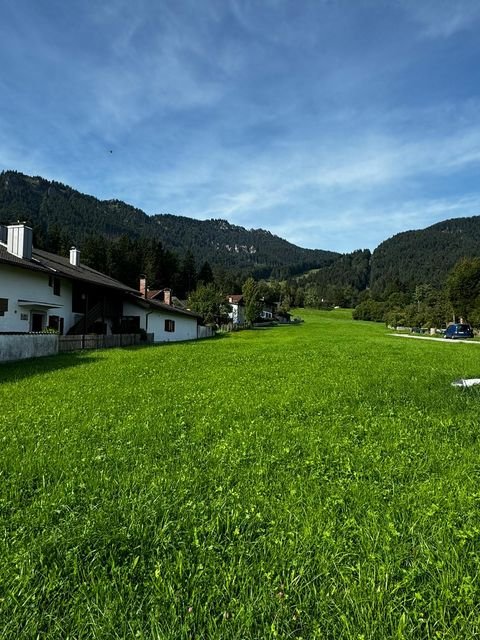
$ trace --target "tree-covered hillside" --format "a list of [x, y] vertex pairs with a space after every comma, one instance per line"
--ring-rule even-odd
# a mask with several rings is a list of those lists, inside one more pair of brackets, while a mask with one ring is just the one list
[[228, 290], [239, 289], [246, 277], [283, 280], [288, 279], [293, 292], [292, 297], [310, 306], [335, 305], [355, 306], [364, 294], [376, 300], [385, 300], [393, 293], [399, 292], [411, 296], [417, 287], [426, 285], [439, 290], [443, 287], [450, 272], [460, 258], [480, 256], [480, 216], [448, 220], [419, 231], [409, 231], [398, 234], [380, 244], [371, 255], [367, 249], [343, 255], [327, 251], [302, 249], [263, 229], [246, 229], [221, 219], [203, 221], [170, 214], [149, 216], [139, 209], [118, 200], [101, 201], [92, 196], [82, 194], [68, 186], [38, 177], [30, 177], [14, 171], [0, 172], [0, 223], [7, 224], [22, 219], [33, 226], [36, 247], [64, 254], [73, 243], [82, 250], [83, 259], [92, 266], [130, 283], [137, 281], [139, 270], [152, 274], [151, 281], [163, 286], [167, 281], [176, 285], [180, 291], [191, 291], [192, 272], [206, 264], [214, 270], [216, 280], [222, 280]]
[[452, 219], [435, 224], [423, 230], [406, 232], [398, 234], [380, 244], [372, 254], [370, 287], [374, 293], [382, 293], [389, 289], [411, 291], [418, 285], [427, 283], [434, 287], [441, 287], [445, 282], [448, 274], [460, 258], [480, 256], [480, 216]]
[[149, 217], [141, 210], [118, 200], [101, 201], [94, 197], [83, 194], [63, 184], [46, 180], [40, 177], [32, 177], [13, 171], [8, 171], [0, 173], [0, 223], [5, 224], [21, 220], [33, 225], [36, 247], [54, 250], [72, 243], [80, 247], [92, 234], [112, 239], [127, 236], [131, 239], [147, 237], [161, 241], [164, 247], [183, 256], [190, 250], [199, 265], [207, 260], [211, 265], [238, 272], [251, 273], [259, 277], [282, 277], [331, 264], [340, 255], [332, 252], [300, 248], [264, 230], [247, 230], [222, 220], [209, 220], [203, 221], [167, 214]]
[[252, 269], [258, 276], [281, 278], [293, 273], [299, 273], [331, 264], [340, 255], [329, 251], [304, 249], [290, 243], [266, 230], [260, 229], [246, 229], [240, 226], [233, 225], [222, 219], [215, 219], [203, 221], [175, 215], [164, 214], [151, 217], [159, 229], [160, 237], [168, 241], [168, 247], [181, 252], [185, 247], [185, 239], [188, 239], [189, 247], [196, 258], [206, 259], [212, 264], [216, 265], [220, 264], [227, 268], [233, 265], [243, 270]]
[[318, 307], [325, 305], [337, 305], [347, 307], [356, 306], [359, 294], [369, 286], [371, 254], [369, 250], [358, 250], [348, 254], [343, 255], [330, 265], [312, 271], [297, 279], [297, 284], [303, 291], [303, 300], [307, 306]]

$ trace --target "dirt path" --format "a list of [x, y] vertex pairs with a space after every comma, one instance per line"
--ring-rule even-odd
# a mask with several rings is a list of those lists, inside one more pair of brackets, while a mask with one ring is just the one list
[[456, 343], [475, 344], [480, 345], [480, 341], [471, 340], [463, 339], [446, 339], [441, 337], [425, 336], [406, 334], [402, 334], [398, 333], [392, 334], [392, 333], [388, 335], [399, 337], [422, 340], [439, 341], [445, 343]]

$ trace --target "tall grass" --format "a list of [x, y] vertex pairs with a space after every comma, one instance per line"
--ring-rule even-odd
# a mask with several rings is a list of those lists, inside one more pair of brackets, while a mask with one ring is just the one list
[[238, 333], [210, 341], [63, 356], [0, 366], [1, 561], [0, 573], [0, 638], [64, 639], [129, 638], [156, 639], [203, 638], [317, 638], [374, 639], [477, 638], [480, 633], [480, 448], [479, 391], [451, 388], [453, 378], [480, 376], [480, 346], [392, 338], [381, 325], [352, 322], [346, 312], [304, 312], [304, 325]]

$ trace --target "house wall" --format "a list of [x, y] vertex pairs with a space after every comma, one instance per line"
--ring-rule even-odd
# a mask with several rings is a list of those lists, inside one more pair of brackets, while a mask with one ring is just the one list
[[[166, 342], [188, 340], [192, 340], [197, 339], [197, 319], [174, 314], [161, 314], [154, 312], [148, 317], [148, 331], [154, 333], [154, 342]], [[173, 320], [175, 324], [175, 330], [172, 332], [165, 331], [165, 319]]]
[[[49, 286], [49, 277], [47, 273], [36, 272], [8, 265], [0, 264], [0, 298], [8, 299], [8, 310], [0, 318], [0, 332], [27, 332], [31, 330], [31, 319], [32, 313], [45, 313], [45, 326], [49, 326], [49, 316], [58, 316], [64, 319], [64, 334], [75, 323], [75, 315], [72, 311], [72, 286], [69, 280], [60, 278], [60, 295], [55, 295], [53, 286]], [[49, 309], [38, 306], [20, 307], [17, 302], [21, 299], [57, 305], [62, 305], [58, 308]]]
[[[124, 316], [140, 316], [140, 327], [148, 332], [154, 334], [154, 342], [167, 342], [189, 340], [197, 339], [197, 319], [184, 316], [180, 314], [157, 310], [153, 311], [152, 309], [146, 310], [132, 303], [126, 302], [123, 310]], [[173, 320], [175, 324], [175, 330], [172, 332], [165, 331], [165, 320]]]

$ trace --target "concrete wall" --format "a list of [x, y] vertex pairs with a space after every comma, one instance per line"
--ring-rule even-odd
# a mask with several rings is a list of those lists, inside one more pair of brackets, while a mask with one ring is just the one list
[[[64, 334], [75, 322], [75, 316], [72, 312], [72, 285], [70, 281], [65, 279], [60, 279], [60, 295], [55, 295], [53, 287], [49, 285], [49, 274], [31, 271], [25, 269], [13, 267], [9, 265], [0, 264], [0, 298], [8, 299], [8, 311], [0, 316], [0, 332], [27, 332], [31, 330], [31, 313], [45, 313], [45, 326], [48, 326], [48, 316], [58, 316], [64, 318]], [[20, 306], [18, 300], [26, 300], [34, 302], [55, 305], [51, 308], [38, 305]]]
[[58, 353], [58, 336], [54, 334], [11, 335], [0, 335], [0, 362], [11, 361], [44, 356], [54, 355]]

